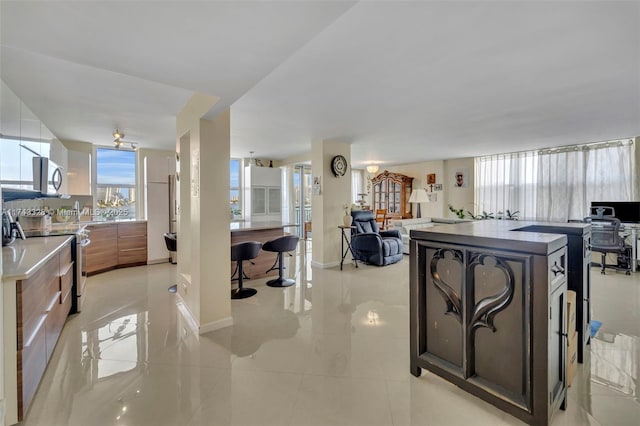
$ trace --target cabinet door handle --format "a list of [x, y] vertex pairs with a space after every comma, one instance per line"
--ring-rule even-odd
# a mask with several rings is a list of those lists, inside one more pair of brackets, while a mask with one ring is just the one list
[[126, 252], [135, 251], [146, 250], [146, 248], [144, 247], [140, 248], [138, 248], [124, 249], [118, 250], [121, 252]]
[[138, 235], [132, 235], [120, 236], [119, 238], [123, 239], [126, 238], [133, 238], [146, 237], [146, 235], [145, 234], [142, 234]]
[[556, 276], [559, 274], [563, 274], [565, 273], [565, 269], [559, 265], [558, 266], [557, 262], [554, 262], [554, 264], [551, 268], [551, 272]]

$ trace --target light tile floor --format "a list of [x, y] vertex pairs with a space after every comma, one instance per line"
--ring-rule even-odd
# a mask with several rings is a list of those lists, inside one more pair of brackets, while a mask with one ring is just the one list
[[[282, 290], [265, 286], [266, 279], [247, 281], [245, 285], [259, 289], [253, 298], [231, 302], [234, 326], [200, 336], [193, 333], [176, 307], [176, 296], [166, 291], [174, 281], [176, 265], [165, 264], [117, 270], [89, 278], [86, 309], [68, 320], [24, 425], [154, 425], [479, 425], [519, 425], [524, 423], [426, 371], [418, 379], [409, 374], [408, 258], [397, 264], [385, 267], [345, 265], [345, 269], [312, 269], [306, 255], [288, 258], [288, 273], [296, 278], [296, 285]], [[578, 366], [578, 375], [569, 391], [569, 410], [556, 414], [552, 425], [640, 425], [639, 371], [640, 361], [640, 272], [629, 277], [612, 271], [603, 276], [592, 269], [593, 318], [604, 322], [583, 365]]]

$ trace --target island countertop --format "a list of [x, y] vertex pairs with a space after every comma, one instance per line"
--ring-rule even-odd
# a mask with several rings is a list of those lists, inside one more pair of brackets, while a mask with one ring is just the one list
[[25, 240], [17, 240], [9, 246], [2, 247], [3, 280], [9, 281], [26, 279], [31, 276], [50, 259], [65, 245], [73, 240], [76, 236], [70, 235], [54, 236], [34, 238], [28, 238]]
[[[531, 221], [485, 220], [461, 223], [452, 225], [441, 225], [423, 229], [410, 230], [411, 238], [432, 240], [441, 242], [458, 243], [462, 240], [473, 245], [480, 244], [497, 248], [513, 249], [516, 244], [519, 248], [538, 254], [548, 254], [567, 244], [566, 234], [576, 234], [581, 235], [590, 230], [590, 225], [585, 223], [562, 223]], [[554, 228], [558, 233], [554, 233]]]
[[282, 229], [286, 227], [293, 227], [298, 225], [289, 223], [285, 223], [278, 221], [266, 221], [262, 222], [258, 221], [250, 222], [252, 221], [246, 221], [244, 222], [231, 222], [230, 227], [230, 231], [232, 232], [254, 231], [259, 230]]

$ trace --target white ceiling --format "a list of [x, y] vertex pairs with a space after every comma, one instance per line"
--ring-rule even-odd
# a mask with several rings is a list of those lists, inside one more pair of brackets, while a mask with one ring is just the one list
[[309, 151], [312, 140], [331, 139], [352, 143], [352, 165], [359, 166], [368, 161], [381, 161], [388, 165], [580, 143], [640, 135], [640, 2], [363, 2], [356, 4], [344, 2], [96, 2], [1, 2], [2, 78], [59, 138], [109, 144], [113, 128], [118, 126], [143, 146], [174, 148], [176, 115], [194, 90], [222, 98], [217, 110], [232, 106], [232, 155], [279, 159]]

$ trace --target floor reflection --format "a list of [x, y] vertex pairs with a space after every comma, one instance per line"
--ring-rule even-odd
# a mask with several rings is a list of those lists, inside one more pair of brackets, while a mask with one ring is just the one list
[[[69, 319], [23, 426], [40, 425], [276, 425], [280, 426], [317, 425], [521, 425], [520, 421], [428, 372], [417, 379], [409, 374], [409, 259], [385, 267], [345, 264], [344, 270], [311, 268], [311, 241], [302, 242], [294, 257], [285, 256], [286, 276], [296, 279], [296, 285], [282, 289], [267, 287], [264, 278], [246, 281], [259, 292], [249, 299], [232, 301], [233, 326], [199, 336], [182, 313], [176, 296], [165, 289], [175, 281], [176, 265], [154, 265], [113, 271], [90, 278], [85, 311]], [[603, 322], [569, 391], [569, 408], [553, 417], [552, 426], [585, 424], [600, 425], [634, 425], [640, 417], [640, 400], [637, 389], [640, 352], [640, 273], [627, 277], [622, 274], [596, 274], [592, 274], [593, 317]]]
[[640, 337], [611, 333], [601, 329], [591, 341], [591, 381], [627, 395], [638, 397], [638, 383], [640, 359]]
[[130, 365], [124, 363], [120, 364], [99, 361], [104, 360], [123, 360], [138, 363], [148, 361], [148, 345], [147, 338], [148, 334], [147, 313], [146, 311], [136, 314], [126, 315], [107, 322], [104, 326], [81, 332], [82, 346], [82, 357], [91, 358], [97, 361], [93, 363], [89, 379], [93, 381], [119, 373], [131, 370]]

